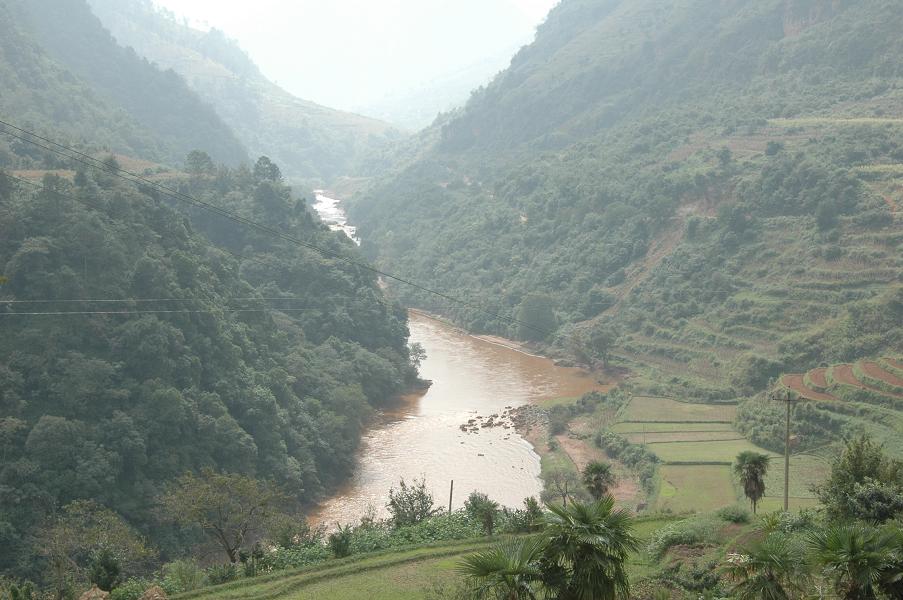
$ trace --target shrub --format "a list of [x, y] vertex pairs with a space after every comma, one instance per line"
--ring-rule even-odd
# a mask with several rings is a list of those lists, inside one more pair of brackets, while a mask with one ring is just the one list
[[202, 569], [193, 560], [187, 559], [170, 562], [164, 565], [162, 570], [163, 574], [163, 583], [162, 587], [170, 594], [187, 592], [202, 587], [205, 583], [205, 575]]
[[415, 480], [409, 485], [402, 478], [397, 489], [393, 486], [389, 491], [389, 500], [387, 507], [392, 517], [393, 524], [397, 527], [402, 527], [416, 524], [437, 513], [439, 511], [433, 508], [434, 502], [432, 495], [427, 488], [424, 478]]
[[750, 512], [744, 508], [735, 505], [733, 506], [728, 506], [721, 509], [717, 512], [718, 517], [730, 523], [741, 524], [749, 523], [750, 519]]
[[661, 558], [669, 548], [679, 545], [700, 545], [714, 541], [717, 530], [715, 523], [710, 517], [697, 517], [669, 524], [653, 533], [647, 546], [648, 553], [656, 558]]
[[155, 583], [144, 579], [131, 578], [118, 586], [110, 594], [110, 600], [136, 600], [140, 599], [146, 590]]
[[472, 518], [481, 523], [483, 530], [486, 534], [491, 536], [495, 527], [496, 520], [499, 510], [499, 504], [488, 497], [488, 495], [475, 491], [469, 495], [464, 504], [465, 512]]
[[207, 568], [206, 573], [207, 579], [211, 585], [216, 585], [237, 579], [239, 574], [236, 564], [219, 564]]
[[328, 536], [328, 546], [334, 557], [339, 558], [348, 557], [351, 553], [351, 544], [353, 533], [353, 528], [349, 525], [342, 527]]

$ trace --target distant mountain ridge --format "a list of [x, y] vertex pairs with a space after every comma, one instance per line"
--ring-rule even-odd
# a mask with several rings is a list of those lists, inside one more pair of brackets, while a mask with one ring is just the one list
[[172, 68], [186, 79], [191, 87], [215, 108], [254, 155], [269, 155], [291, 180], [325, 184], [340, 176], [372, 173], [379, 162], [368, 162], [391, 143], [403, 137], [403, 133], [389, 124], [373, 119], [324, 107], [295, 97], [264, 77], [254, 63], [237, 45], [218, 30], [198, 31], [178, 22], [157, 10], [149, 0], [90, 0], [91, 7], [119, 41], [164, 68]]
[[[175, 74], [161, 72], [131, 52], [119, 47], [103, 29], [83, 0], [64, 0], [60, 2], [3, 0], [0, 4], [0, 111], [7, 120], [65, 142], [176, 165], [193, 149], [205, 149], [217, 160], [234, 165], [248, 160], [247, 152], [228, 127]], [[0, 166], [21, 162], [23, 154], [8, 150], [13, 141], [5, 138], [0, 141]]]

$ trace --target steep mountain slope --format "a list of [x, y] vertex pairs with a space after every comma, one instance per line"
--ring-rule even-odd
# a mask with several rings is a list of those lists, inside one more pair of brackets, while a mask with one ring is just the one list
[[[192, 149], [205, 149], [216, 161], [236, 165], [248, 159], [245, 149], [214, 111], [200, 100], [175, 73], [161, 71], [131, 51], [119, 46], [91, 12], [85, 0], [8, 0], [18, 27], [29, 32], [37, 43], [53, 60], [71, 73], [70, 81], [78, 80], [89, 87], [105, 104], [125, 110], [131, 121], [140, 123], [141, 128], [151, 131], [159, 150], [149, 155], [144, 150], [145, 143], [136, 143], [144, 157], [174, 164], [179, 164]], [[53, 125], [67, 117], [57, 112], [44, 115], [44, 121]], [[92, 129], [84, 128], [84, 135], [94, 141]], [[52, 102], [74, 102], [78, 99], [63, 97]], [[35, 91], [25, 78], [25, 87]], [[52, 97], [55, 90], [48, 90], [47, 97]]]
[[[53, 133], [57, 138], [70, 143], [79, 144], [89, 141], [98, 147], [122, 153], [162, 160], [168, 157], [176, 158], [175, 153], [148, 127], [141, 123], [123, 108], [105, 98], [53, 59], [36, 41], [25, 25], [19, 9], [7, 2], [0, 2], [0, 79], [3, 83], [0, 93], [0, 112], [5, 120], [16, 121], [44, 133]], [[38, 150], [0, 135], [0, 167], [27, 167], [32, 163], [42, 163], [45, 159]]]
[[658, 390], [723, 399], [761, 389], [784, 369], [809, 369], [820, 361], [848, 361], [903, 345], [899, 316], [903, 266], [900, 206], [903, 173], [903, 11], [892, 1], [769, 0], [761, 2], [698, 0], [564, 0], [540, 27], [535, 43], [521, 51], [504, 74], [472, 97], [465, 110], [419, 136], [420, 146], [406, 150], [394, 173], [355, 199], [352, 211], [367, 252], [400, 274], [550, 330], [547, 337], [496, 322], [490, 317], [399, 288], [409, 302], [447, 313], [474, 329], [542, 339], [584, 362], [608, 358], [611, 350], [632, 365], [651, 366]]
[[188, 27], [157, 11], [148, 0], [90, 0], [92, 7], [118, 40], [164, 68], [170, 68], [181, 74], [197, 92], [211, 104], [255, 155], [268, 155], [279, 163], [288, 177], [295, 180], [307, 180], [324, 184], [341, 175], [355, 175], [369, 170], [366, 159], [391, 142], [402, 137], [401, 132], [380, 121], [327, 108], [295, 97], [266, 79], [247, 55], [219, 31], [202, 32]]
[[0, 572], [42, 576], [43, 561], [28, 554], [32, 538], [47, 516], [72, 500], [94, 500], [117, 511], [163, 550], [179, 553], [193, 542], [191, 532], [174, 533], [159, 522], [154, 499], [176, 476], [206, 467], [277, 481], [296, 501], [314, 501], [349, 475], [360, 434], [369, 416], [412, 382], [417, 374], [408, 359], [406, 312], [384, 298], [374, 274], [333, 257], [356, 256], [355, 244], [331, 232], [268, 170], [239, 168], [172, 182], [187, 194], [328, 249], [330, 258], [206, 212], [187, 210], [149, 185], [132, 186], [104, 172], [63, 164], [77, 174], [71, 180], [48, 174], [38, 188], [0, 173], [0, 314], [4, 334], [0, 340]]

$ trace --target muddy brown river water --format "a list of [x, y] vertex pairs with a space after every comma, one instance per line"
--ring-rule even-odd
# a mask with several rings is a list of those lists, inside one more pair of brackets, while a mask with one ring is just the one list
[[[413, 310], [410, 315], [411, 342], [419, 342], [427, 353], [421, 367], [421, 377], [433, 381], [427, 392], [404, 397], [390, 410], [383, 412], [364, 436], [358, 453], [355, 471], [350, 481], [309, 516], [311, 523], [354, 523], [370, 511], [381, 517], [388, 515], [385, 507], [390, 487], [404, 477], [408, 481], [423, 476], [432, 491], [437, 505], [447, 506], [450, 480], [454, 480], [453, 507], [460, 507], [470, 491], [479, 490], [505, 506], [518, 507], [526, 496], [538, 495], [541, 490], [539, 457], [531, 445], [511, 427], [478, 428], [478, 432], [462, 431], [461, 426], [471, 419], [503, 413], [507, 408], [556, 397], [575, 397], [599, 387], [594, 377], [578, 369], [558, 367], [550, 360], [469, 335], [461, 330]], [[343, 214], [337, 214], [338, 203], [318, 198], [318, 208], [328, 206], [330, 220], [345, 223]]]

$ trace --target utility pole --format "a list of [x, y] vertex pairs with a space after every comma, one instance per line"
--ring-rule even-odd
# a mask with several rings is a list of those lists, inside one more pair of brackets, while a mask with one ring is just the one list
[[452, 511], [452, 501], [454, 485], [454, 480], [451, 480], [450, 485], [449, 499], [448, 506], [448, 514], [451, 515]]
[[786, 418], [785, 441], [784, 481], [784, 512], [789, 512], [789, 482], [790, 460], [790, 431], [791, 403], [789, 393], [785, 401], [786, 405]]
[[790, 431], [791, 419], [791, 404], [793, 400], [793, 394], [788, 390], [785, 389], [780, 391], [776, 391], [771, 394], [771, 399], [784, 402], [786, 407], [785, 434], [784, 471], [784, 486], [783, 509], [785, 512], [789, 512], [789, 484], [790, 462], [790, 451], [791, 435]]

